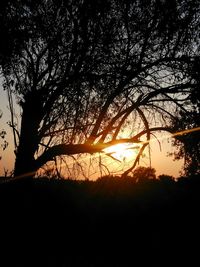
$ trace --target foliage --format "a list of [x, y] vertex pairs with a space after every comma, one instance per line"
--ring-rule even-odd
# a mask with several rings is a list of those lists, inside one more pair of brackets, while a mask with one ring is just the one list
[[0, 3], [0, 34], [1, 38], [0, 47], [0, 64], [9, 68], [10, 60], [14, 57], [19, 56], [25, 42], [30, 34], [30, 28], [28, 28], [27, 20], [27, 16], [25, 16], [25, 10], [29, 5], [33, 1], [28, 1], [24, 0], [20, 1], [10, 0], [11, 1], [2, 0]]
[[158, 179], [162, 182], [171, 182], [175, 181], [175, 178], [173, 176], [164, 174], [162, 174], [158, 176]]
[[[200, 83], [200, 60], [198, 56], [194, 61], [194, 63], [190, 70], [190, 74], [196, 85], [192, 91], [190, 96], [188, 98], [191, 102], [186, 103], [185, 108], [187, 109], [185, 113], [182, 109], [179, 113], [177, 117], [172, 120], [172, 128], [176, 131], [180, 132], [184, 131], [187, 133], [183, 134], [177, 135], [174, 141], [174, 145], [179, 147], [178, 151], [175, 152], [175, 159], [184, 158], [185, 162], [184, 166], [183, 171], [185, 175], [194, 175], [200, 173], [200, 140], [199, 136], [200, 124], [200, 87], [199, 89]], [[194, 131], [191, 130], [194, 129]]]
[[[2, 129], [2, 131], [0, 128], [0, 138], [1, 142], [0, 143], [0, 148], [1, 146], [2, 150], [5, 150], [8, 145], [8, 143], [5, 139], [6, 133], [6, 131]], [[2, 114], [1, 109], [0, 111], [0, 120], [2, 116]], [[2, 157], [0, 154], [0, 161]]]
[[192, 111], [187, 113], [187, 117], [183, 114], [181, 114], [178, 121], [177, 119], [173, 126], [176, 130], [180, 131], [180, 132], [184, 130], [197, 129], [197, 131], [191, 132], [177, 136], [174, 142], [174, 145], [179, 147], [178, 151], [174, 153], [175, 159], [179, 159], [184, 158], [185, 162], [183, 170], [184, 174], [188, 176], [188, 175], [192, 175], [199, 174], [200, 172], [200, 142], [199, 135], [200, 119], [200, 115], [199, 111]]
[[156, 170], [154, 168], [150, 167], [145, 167], [139, 166], [141, 167], [138, 167], [134, 170], [132, 175], [135, 180], [138, 181], [144, 181], [150, 179], [156, 179]]
[[[185, 106], [187, 101], [189, 107], [192, 103], [191, 95], [196, 91], [197, 82], [191, 76], [191, 71], [194, 67], [199, 51], [199, 39], [196, 34], [199, 30], [199, 1], [149, 1], [139, 0], [130, 2], [126, 0], [120, 1], [107, 0], [101, 1], [84, 0], [72, 1], [39, 1], [35, 2], [27, 0], [17, 4], [24, 10], [20, 13], [17, 9], [12, 9], [15, 16], [24, 23], [21, 28], [25, 34], [19, 56], [12, 57], [8, 64], [3, 65], [3, 71], [5, 79], [4, 89], [17, 96], [21, 109], [21, 130], [18, 134], [14, 124], [17, 143], [15, 170], [15, 175], [22, 175], [29, 172], [32, 177], [40, 167], [49, 162], [56, 162], [66, 156], [74, 160], [76, 155], [85, 153], [94, 154], [113, 144], [128, 142], [141, 144], [138, 155], [130, 168], [125, 171], [126, 175], [135, 168], [144, 150], [153, 136], [153, 132], [162, 130], [173, 131], [170, 127], [171, 120], [180, 112], [186, 112]], [[127, 136], [122, 132], [127, 129]], [[13, 29], [13, 25], [8, 26]]]

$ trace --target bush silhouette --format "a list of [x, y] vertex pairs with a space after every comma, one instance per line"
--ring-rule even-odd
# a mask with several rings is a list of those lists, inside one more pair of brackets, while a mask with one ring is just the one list
[[151, 179], [156, 179], [156, 170], [154, 168], [148, 167], [143, 167], [141, 166], [137, 168], [133, 171], [133, 178], [137, 181], [143, 181]]

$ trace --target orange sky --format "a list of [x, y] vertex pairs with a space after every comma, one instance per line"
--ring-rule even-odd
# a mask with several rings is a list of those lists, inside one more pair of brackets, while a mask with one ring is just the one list
[[[183, 160], [177, 161], [173, 161], [173, 157], [167, 157], [167, 152], [172, 152], [174, 148], [171, 147], [169, 140], [171, 139], [170, 134], [166, 135], [159, 135], [160, 141], [162, 145], [162, 150], [160, 151], [159, 145], [157, 141], [152, 141], [150, 145], [151, 149], [151, 166], [155, 168], [157, 175], [164, 174], [172, 175], [177, 178], [180, 174], [180, 171], [183, 164]], [[7, 123], [9, 120], [9, 114], [7, 106], [7, 101], [5, 92], [0, 87], [0, 109], [3, 113], [3, 117], [0, 120], [0, 130], [5, 129], [7, 132], [7, 140], [9, 143], [8, 147], [3, 153], [1, 149], [0, 155], [4, 156], [0, 162], [0, 176], [4, 175], [4, 169], [9, 171], [13, 170], [14, 160], [14, 149], [13, 145], [12, 132], [10, 128], [8, 127]], [[148, 167], [149, 165], [149, 161], [148, 157], [141, 158], [140, 165]], [[112, 159], [109, 158], [111, 166], [114, 162]], [[148, 148], [146, 152], [148, 155]], [[169, 139], [166, 138], [169, 137]]]

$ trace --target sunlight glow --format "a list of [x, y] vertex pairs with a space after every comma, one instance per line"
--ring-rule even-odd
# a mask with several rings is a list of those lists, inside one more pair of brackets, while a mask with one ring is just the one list
[[139, 147], [134, 145], [135, 144], [129, 143], [124, 143], [120, 144], [114, 145], [104, 149], [105, 154], [121, 162], [126, 160], [130, 160], [130, 159], [135, 157], [137, 155]]
[[[169, 133], [160, 135], [148, 141], [142, 141], [142, 139], [140, 143], [122, 143], [111, 146], [106, 148], [102, 150], [103, 153], [99, 154], [97, 153], [92, 155], [90, 154], [85, 154], [80, 157], [72, 158], [68, 157], [68, 159], [64, 161], [62, 160], [58, 162], [57, 166], [60, 170], [61, 176], [67, 178], [72, 177], [75, 179], [97, 179], [100, 175], [115, 174], [120, 174], [127, 170], [132, 165], [138, 154], [142, 146], [147, 143], [152, 146], [153, 156], [152, 162], [155, 163], [155, 167], [159, 170], [159, 174], [162, 174], [164, 168], [166, 170], [168, 167], [169, 174], [178, 177], [180, 173], [179, 172], [182, 165], [177, 165], [177, 162], [174, 166], [171, 166], [175, 163], [168, 161], [170, 160], [161, 155], [160, 141], [166, 141], [175, 136], [187, 134], [193, 132], [200, 131], [200, 127], [195, 127], [197, 128], [188, 129], [171, 134]], [[149, 162], [149, 155], [143, 152], [141, 156], [140, 164], [144, 166], [148, 166]], [[48, 165], [46, 170], [55, 169], [53, 166]], [[160, 149], [155, 148], [154, 143], [159, 143]], [[40, 168], [41, 173], [38, 172], [39, 176], [45, 175]], [[166, 149], [165, 153], [169, 152]]]

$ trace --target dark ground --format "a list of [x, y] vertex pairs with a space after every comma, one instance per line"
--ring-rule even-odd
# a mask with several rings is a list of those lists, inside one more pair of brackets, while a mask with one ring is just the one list
[[18, 181], [0, 184], [0, 266], [20, 267], [25, 266], [42, 266], [69, 267], [73, 266], [102, 267], [150, 266], [154, 267], [189, 266], [200, 266], [200, 220], [199, 216], [200, 208], [200, 177], [181, 178], [177, 183], [172, 180], [147, 180], [136, 183], [130, 179], [124, 180], [117, 178], [103, 179], [96, 182], [82, 182], [40, 179], [32, 181]]

